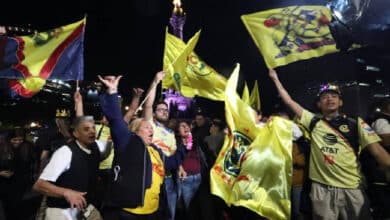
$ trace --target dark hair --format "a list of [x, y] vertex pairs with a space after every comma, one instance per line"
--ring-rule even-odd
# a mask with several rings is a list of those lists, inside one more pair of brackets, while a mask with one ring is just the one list
[[168, 109], [168, 104], [162, 100], [160, 100], [154, 104], [153, 107], [153, 112], [157, 111], [156, 110], [158, 105], [162, 104], [166, 106]]
[[26, 133], [24, 128], [18, 127], [17, 127], [13, 129], [8, 132], [7, 139], [8, 141], [12, 139], [13, 138], [17, 137], [21, 137], [25, 138]]
[[8, 132], [8, 143], [10, 143], [10, 141], [12, 138], [19, 137], [23, 137], [24, 139], [23, 141], [18, 147], [19, 150], [18, 153], [20, 157], [23, 161], [27, 161], [31, 159], [32, 155], [33, 145], [31, 142], [27, 141], [26, 140], [26, 136], [25, 138], [26, 133], [25, 129], [20, 127], [18, 127], [13, 129]]
[[225, 122], [218, 118], [214, 118], [211, 123], [213, 125], [219, 128], [219, 130], [223, 130], [226, 126], [226, 123]]
[[197, 115], [201, 116], [206, 117], [206, 112], [202, 109], [198, 107], [195, 112], [195, 116], [199, 116]]
[[181, 123], [186, 123], [191, 129], [191, 124], [192, 124], [190, 120], [184, 119], [179, 119], [177, 122], [176, 127], [175, 131], [176, 130], [177, 133], [179, 130], [179, 128]]

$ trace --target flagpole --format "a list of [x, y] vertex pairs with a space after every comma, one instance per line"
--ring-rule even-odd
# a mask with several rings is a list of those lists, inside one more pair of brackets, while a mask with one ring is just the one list
[[[151, 94], [151, 93], [150, 91], [154, 90], [152, 89], [150, 89], [150, 90], [148, 93], [143, 100], [139, 105], [135, 112], [134, 111], [134, 115], [137, 115], [140, 110], [141, 112], [143, 108], [142, 107], [143, 105]], [[157, 86], [159, 84], [153, 84], [151, 88], [153, 88]]]

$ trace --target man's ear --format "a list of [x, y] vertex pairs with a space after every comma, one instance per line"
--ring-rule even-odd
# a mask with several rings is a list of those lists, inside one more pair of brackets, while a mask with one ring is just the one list
[[72, 132], [73, 136], [77, 139], [78, 137], [78, 133], [77, 129], [74, 129]]
[[339, 106], [342, 107], [343, 105], [343, 101], [344, 100], [340, 99], [340, 103]]

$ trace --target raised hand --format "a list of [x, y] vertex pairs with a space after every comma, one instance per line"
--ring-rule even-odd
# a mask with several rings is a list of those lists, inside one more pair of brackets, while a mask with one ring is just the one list
[[139, 97], [141, 97], [144, 92], [145, 91], [141, 88], [133, 88], [133, 92], [134, 96]]
[[77, 103], [82, 102], [82, 96], [79, 90], [80, 89], [77, 89], [74, 94], [74, 102]]
[[105, 76], [103, 79], [99, 74], [98, 76], [99, 80], [108, 88], [107, 90], [109, 94], [112, 94], [117, 93], [118, 89], [119, 80], [122, 78], [122, 75], [116, 76], [118, 77], [112, 76]]
[[161, 82], [164, 77], [165, 77], [166, 73], [163, 71], [159, 71], [158, 73], [157, 71], [154, 81], [157, 83]]

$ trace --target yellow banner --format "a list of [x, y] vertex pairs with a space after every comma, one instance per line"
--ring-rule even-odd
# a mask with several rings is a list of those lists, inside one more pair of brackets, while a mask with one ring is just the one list
[[184, 96], [189, 97], [199, 96], [213, 100], [220, 101], [224, 101], [224, 92], [226, 85], [226, 78], [221, 75], [209, 66], [194, 53], [193, 50], [199, 37], [200, 32], [197, 32], [186, 44], [180, 39], [166, 32], [165, 46], [163, 64], [163, 69], [167, 72], [167, 76], [163, 79], [162, 86], [164, 88], [173, 88]]
[[247, 83], [248, 82], [245, 82], [242, 95], [242, 99], [246, 104], [250, 104], [249, 89]]
[[239, 64], [228, 81], [226, 89], [225, 104], [226, 118], [231, 134], [225, 138], [225, 142], [210, 172], [210, 181], [212, 194], [219, 196], [229, 205], [243, 206], [264, 217], [271, 219], [290, 219], [290, 199], [292, 168], [292, 134], [291, 121], [278, 117], [274, 117], [262, 128], [256, 126], [254, 118], [255, 114], [254, 110], [247, 104], [240, 99], [236, 92], [236, 87], [238, 78]]
[[272, 68], [285, 65], [299, 60], [303, 60], [321, 56], [340, 51], [336, 48], [336, 44], [330, 32], [329, 26], [331, 19], [331, 14], [329, 10], [326, 6], [313, 6], [306, 5], [302, 6], [292, 6], [284, 8], [279, 8], [241, 16], [242, 20], [255, 43], [262, 55], [268, 68]]

